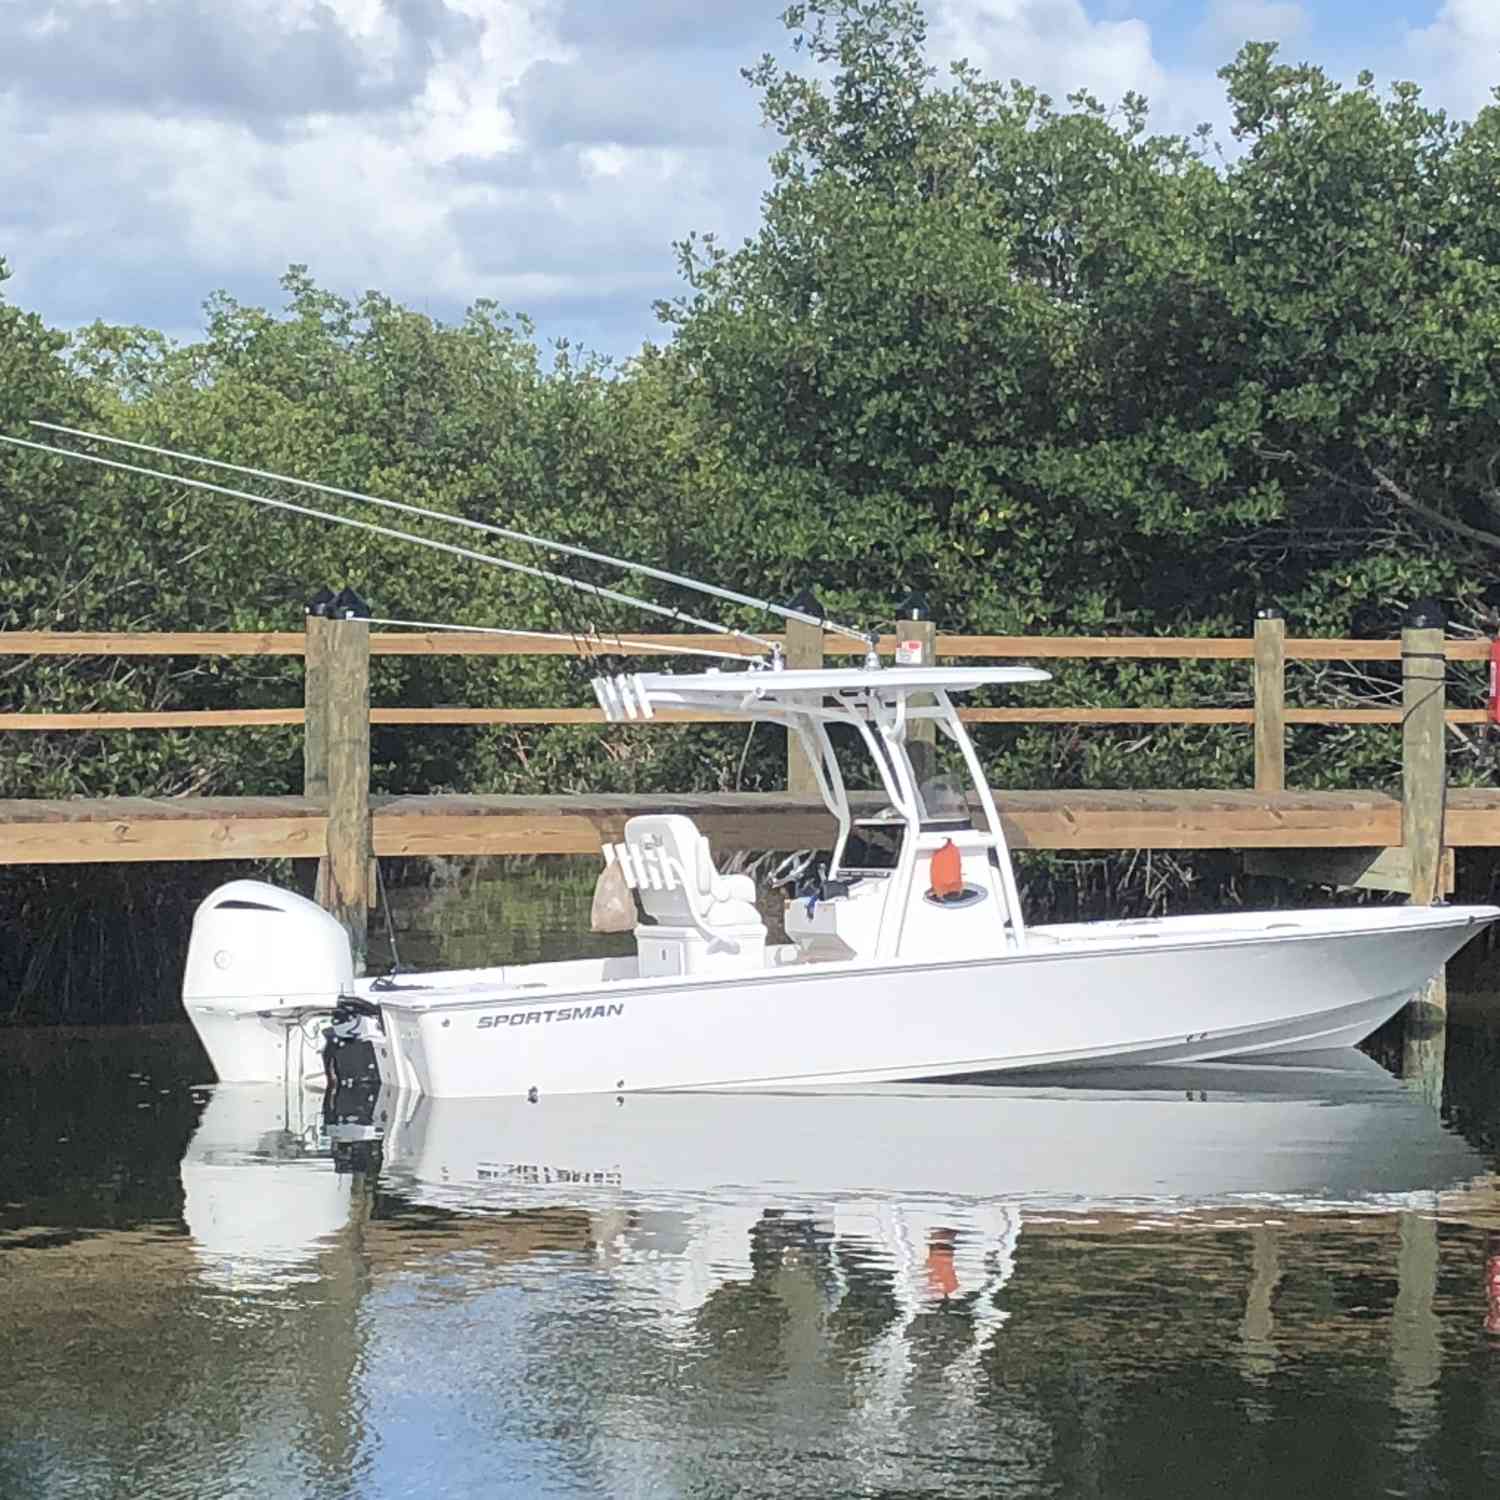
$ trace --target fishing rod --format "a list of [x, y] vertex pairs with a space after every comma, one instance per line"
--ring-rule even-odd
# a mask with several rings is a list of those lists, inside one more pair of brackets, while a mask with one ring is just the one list
[[149, 444], [96, 433], [35, 419], [28, 425], [96, 442], [111, 444], [319, 492], [454, 525], [517, 542], [603, 564], [799, 622], [818, 626], [870, 646], [875, 636], [821, 616], [626, 559], [447, 512], [268, 471]]
[[[609, 649], [611, 654], [631, 655], [666, 654], [695, 656], [742, 663], [748, 658], [742, 653], [664, 643], [659, 641], [632, 643], [621, 635], [593, 630], [585, 633], [584, 639]], [[579, 634], [478, 626], [465, 624], [371, 617], [368, 622], [372, 626], [404, 628], [478, 634], [508, 638], [539, 639], [570, 642], [581, 647]]]
[[19, 447], [233, 498], [410, 543], [486, 565], [512, 571], [673, 620], [684, 622], [714, 633], [737, 637], [777, 657], [780, 649], [769, 639], [595, 584], [508, 559], [347, 516], [303, 506], [296, 503], [120, 461], [0, 434], [0, 442]]

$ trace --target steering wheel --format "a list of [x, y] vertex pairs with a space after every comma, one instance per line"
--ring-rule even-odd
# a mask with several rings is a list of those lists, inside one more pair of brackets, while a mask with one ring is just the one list
[[817, 851], [813, 850], [800, 850], [789, 855], [777, 865], [768, 878], [768, 883], [774, 890], [794, 884], [811, 869], [815, 860]]

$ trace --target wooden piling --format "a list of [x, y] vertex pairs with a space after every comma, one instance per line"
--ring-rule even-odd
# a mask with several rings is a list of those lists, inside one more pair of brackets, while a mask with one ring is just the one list
[[309, 612], [306, 621], [304, 664], [304, 796], [325, 800], [328, 793], [328, 662], [331, 646], [330, 636], [337, 624], [331, 619]]
[[[917, 659], [910, 663], [930, 667], [936, 663], [936, 627], [934, 622], [925, 616], [925, 606], [921, 618], [900, 619], [897, 623], [898, 661], [906, 662], [909, 655]], [[907, 746], [918, 787], [931, 780], [936, 768], [936, 723], [931, 720], [920, 720], [910, 724], [907, 731]], [[929, 694], [912, 700], [913, 706], [929, 704], [932, 700]]]
[[[1446, 790], [1445, 717], [1446, 701], [1445, 620], [1439, 605], [1424, 601], [1411, 607], [1402, 634], [1403, 733], [1402, 836], [1409, 864], [1411, 904], [1431, 905], [1441, 899]], [[1414, 1000], [1408, 1014], [1408, 1024], [1446, 1010], [1446, 976], [1439, 973]]]
[[[784, 661], [788, 668], [821, 668], [824, 664], [824, 631], [822, 626], [795, 620], [787, 620]], [[801, 745], [789, 733], [787, 745], [787, 791], [796, 796], [819, 797], [816, 773]], [[823, 618], [825, 612], [821, 604], [809, 590], [805, 590], [791, 601], [791, 607]]]
[[1278, 609], [1266, 608], [1258, 613], [1254, 623], [1253, 683], [1254, 687], [1254, 747], [1255, 787], [1258, 792], [1279, 793], [1285, 789], [1285, 621]]
[[[334, 595], [326, 591], [309, 603], [305, 624], [304, 671], [304, 795], [326, 807], [328, 798], [328, 661], [335, 622], [326, 613]], [[313, 894], [318, 903], [327, 907], [329, 872], [328, 859], [325, 853], [318, 861]]]
[[1444, 620], [1436, 606], [1417, 606], [1412, 610], [1402, 634], [1403, 728], [1403, 838], [1411, 865], [1411, 903], [1429, 905], [1439, 899], [1446, 793]]
[[328, 876], [323, 905], [346, 927], [354, 954], [356, 975], [364, 971], [369, 909], [369, 872], [373, 851], [370, 811], [369, 625], [366, 618], [348, 617], [329, 621], [325, 706], [328, 815], [326, 853]]

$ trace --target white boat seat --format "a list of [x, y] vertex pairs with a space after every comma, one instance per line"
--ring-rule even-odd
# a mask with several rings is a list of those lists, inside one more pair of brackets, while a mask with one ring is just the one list
[[701, 931], [763, 924], [756, 906], [754, 881], [742, 874], [721, 874], [714, 866], [709, 842], [690, 818], [680, 814], [642, 815], [628, 820], [623, 844], [603, 846], [606, 862], [620, 861], [627, 883], [638, 892], [646, 914], [665, 927], [692, 927]]

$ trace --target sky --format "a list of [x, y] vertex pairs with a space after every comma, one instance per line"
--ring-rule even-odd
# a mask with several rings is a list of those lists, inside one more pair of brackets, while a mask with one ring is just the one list
[[[352, 297], [370, 287], [446, 321], [480, 297], [532, 318], [543, 341], [563, 339], [623, 358], [662, 333], [651, 306], [682, 291], [672, 244], [694, 230], [733, 245], [755, 231], [773, 143], [739, 68], [784, 45], [783, 0], [0, 0], [0, 254], [13, 273], [0, 294], [63, 328], [93, 322], [140, 323], [188, 340], [202, 327], [202, 302], [215, 289], [257, 305], [281, 306], [278, 278], [290, 263], [305, 263], [319, 284]], [[1500, 78], [1500, 0], [927, 0], [934, 62], [965, 56], [993, 76], [1027, 80], [1061, 96], [1083, 85], [1110, 102], [1131, 88], [1150, 98], [1157, 128], [1183, 130], [1226, 117], [1216, 71], [1246, 39], [1279, 39], [1285, 54], [1351, 80], [1361, 68], [1422, 83], [1429, 99], [1467, 117], [1485, 104]]]

